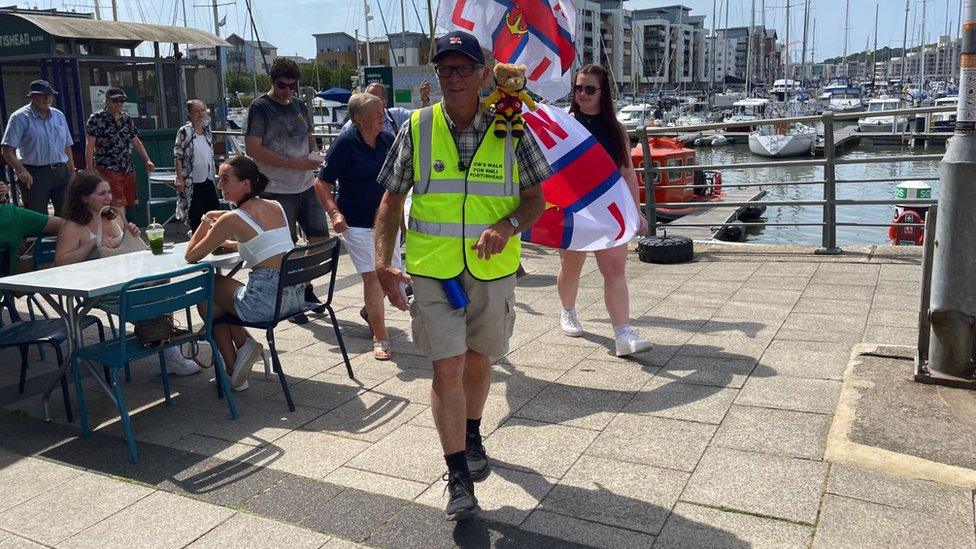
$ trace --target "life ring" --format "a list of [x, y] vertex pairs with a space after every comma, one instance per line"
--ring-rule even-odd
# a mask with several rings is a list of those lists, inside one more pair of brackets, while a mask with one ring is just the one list
[[906, 243], [912, 243], [916, 245], [922, 245], [924, 241], [924, 228], [912, 226], [899, 226], [894, 224], [908, 223], [912, 224], [923, 222], [921, 217], [915, 210], [905, 210], [893, 221], [894, 225], [888, 226], [888, 236], [890, 241], [896, 245]]

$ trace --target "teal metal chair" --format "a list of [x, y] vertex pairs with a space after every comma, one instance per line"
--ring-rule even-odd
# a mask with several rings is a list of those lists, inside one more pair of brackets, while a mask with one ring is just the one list
[[[120, 309], [119, 336], [109, 341], [78, 349], [72, 358], [71, 369], [76, 388], [79, 413], [83, 437], [90, 434], [78, 360], [83, 359], [107, 366], [110, 375], [108, 384], [118, 408], [128, 449], [133, 462], [138, 462], [138, 454], [128, 412], [119, 381], [119, 373], [132, 361], [158, 353], [160, 371], [166, 405], [171, 403], [170, 387], [163, 354], [165, 348], [200, 340], [208, 342], [213, 350], [218, 349], [212, 334], [214, 271], [211, 265], [193, 265], [178, 270], [132, 280], [124, 285], [120, 292]], [[182, 330], [164, 344], [151, 347], [142, 346], [134, 334], [127, 334], [127, 326], [131, 323], [181, 311], [202, 302], [206, 303], [207, 313], [200, 332]], [[220, 352], [214, 352], [218, 397], [226, 397], [232, 419], [237, 419], [238, 413]]]

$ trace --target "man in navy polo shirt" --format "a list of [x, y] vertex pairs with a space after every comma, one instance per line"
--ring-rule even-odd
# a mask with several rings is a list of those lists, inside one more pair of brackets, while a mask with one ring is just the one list
[[10, 117], [2, 139], [2, 153], [5, 160], [14, 170], [23, 189], [25, 197], [24, 204], [28, 209], [47, 214], [49, 202], [53, 203], [55, 214], [60, 213], [66, 188], [75, 168], [71, 148], [73, 142], [64, 113], [52, 106], [56, 92], [46, 80], [36, 80], [30, 83], [28, 96], [30, 103], [15, 111]]

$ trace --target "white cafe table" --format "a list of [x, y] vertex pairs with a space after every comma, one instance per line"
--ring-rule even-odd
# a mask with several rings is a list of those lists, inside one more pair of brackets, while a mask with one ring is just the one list
[[[58, 386], [60, 378], [69, 367], [74, 349], [82, 343], [80, 321], [103, 297], [118, 293], [124, 284], [136, 278], [167, 273], [190, 265], [184, 259], [187, 243], [181, 243], [165, 250], [162, 255], [154, 255], [148, 250], [14, 275], [0, 278], [0, 290], [40, 294], [51, 307], [64, 319], [68, 335], [66, 358], [59, 373], [44, 393], [43, 404], [46, 419], [50, 422], [49, 402], [52, 391]], [[242, 260], [237, 252], [218, 255], [209, 255], [201, 262], [210, 264], [219, 269], [225, 267], [235, 269], [239, 267]], [[98, 374], [93, 377], [111, 397], [112, 393]]]

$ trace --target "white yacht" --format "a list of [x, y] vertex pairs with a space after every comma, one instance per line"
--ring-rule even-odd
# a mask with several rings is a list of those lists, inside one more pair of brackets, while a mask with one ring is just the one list
[[817, 132], [815, 128], [804, 124], [794, 123], [793, 124], [771, 125], [760, 126], [757, 130], [750, 133], [749, 138], [749, 148], [752, 153], [760, 156], [773, 157], [783, 157], [805, 155], [809, 155], [817, 139]]
[[958, 96], [948, 96], [934, 100], [934, 107], [951, 107], [955, 110], [947, 112], [934, 113], [930, 130], [934, 132], [954, 132], [957, 115], [955, 109], [958, 104]]
[[[745, 122], [759, 120], [765, 118], [770, 104], [770, 100], [765, 98], [749, 98], [736, 101], [733, 105], [733, 111], [731, 115], [724, 122]], [[752, 126], [746, 125], [742, 126], [735, 126], [726, 128], [726, 131], [735, 132], [747, 132], [752, 131]]]
[[883, 98], [869, 100], [868, 105], [867, 112], [872, 113], [879, 113], [876, 115], [860, 119], [858, 123], [859, 131], [863, 133], [899, 133], [905, 131], [908, 123], [906, 115], [886, 115], [880, 114], [889, 111], [893, 111], [904, 107], [899, 99], [883, 97]]
[[625, 130], [633, 130], [639, 127], [649, 125], [653, 118], [654, 106], [649, 104], [635, 104], [622, 107], [617, 113], [617, 119], [623, 125]]
[[835, 113], [856, 112], [864, 111], [864, 104], [862, 100], [862, 88], [852, 83], [848, 77], [833, 77], [824, 89], [821, 98], [824, 102], [824, 109]]

